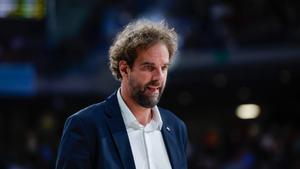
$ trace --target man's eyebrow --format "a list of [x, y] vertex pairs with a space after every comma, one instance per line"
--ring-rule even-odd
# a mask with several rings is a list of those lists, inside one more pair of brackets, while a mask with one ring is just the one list
[[156, 64], [149, 62], [144, 62], [140, 65], [144, 66], [142, 65], [150, 65], [154, 66]]
[[[140, 65], [142, 66], [147, 65], [155, 66], [155, 64], [151, 62], [144, 62]], [[165, 63], [164, 66], [170, 66], [172, 64], [169, 63]]]

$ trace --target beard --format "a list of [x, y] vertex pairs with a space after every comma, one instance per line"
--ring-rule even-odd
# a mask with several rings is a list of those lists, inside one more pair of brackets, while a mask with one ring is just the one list
[[[129, 80], [129, 84], [131, 88], [131, 95], [134, 101], [140, 105], [141, 106], [147, 108], [152, 108], [157, 105], [159, 101], [164, 90], [165, 84], [162, 84], [160, 85], [158, 81], [151, 81], [144, 85], [142, 85], [136, 82], [135, 80], [131, 79]], [[147, 94], [147, 91], [149, 86], [161, 86], [157, 88], [159, 92], [157, 93], [151, 94]]]

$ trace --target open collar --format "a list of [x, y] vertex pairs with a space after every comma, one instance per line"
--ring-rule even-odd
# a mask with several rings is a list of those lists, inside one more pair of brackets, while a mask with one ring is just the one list
[[[120, 88], [117, 92], [117, 98], [118, 102], [121, 112], [126, 128], [127, 129], [139, 129], [143, 127], [138, 121], [126, 104], [121, 95], [121, 90]], [[161, 130], [163, 123], [159, 110], [157, 106], [154, 106], [152, 109], [153, 117], [149, 123], [146, 126], [152, 130]]]

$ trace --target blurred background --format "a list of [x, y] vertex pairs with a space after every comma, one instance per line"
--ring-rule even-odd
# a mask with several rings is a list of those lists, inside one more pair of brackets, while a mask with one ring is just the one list
[[58, 144], [61, 136], [64, 122], [68, 116], [89, 105], [103, 100], [118, 88], [119, 84], [112, 76], [108, 67], [108, 49], [116, 33], [130, 21], [140, 18], [159, 20], [165, 19], [180, 35], [179, 52], [169, 73], [167, 88], [159, 105], [170, 109], [186, 122], [189, 130], [189, 169], [300, 169], [300, 134], [298, 117], [300, 98], [300, 1], [294, 0], [144, 0], [22, 0], [0, 0], [0, 169], [54, 169]]

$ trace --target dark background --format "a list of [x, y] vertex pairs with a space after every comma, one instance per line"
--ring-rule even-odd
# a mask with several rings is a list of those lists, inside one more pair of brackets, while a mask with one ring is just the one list
[[[46, 169], [54, 168], [57, 150], [64, 122], [68, 116], [93, 103], [100, 102], [118, 88], [119, 83], [113, 79], [108, 67], [108, 49], [116, 33], [130, 21], [140, 18], [159, 20], [165, 19], [179, 34], [180, 39], [179, 52], [169, 73], [167, 87], [159, 105], [171, 110], [184, 120], [189, 130], [189, 169], [300, 169], [300, 132], [298, 123], [300, 83], [300, 3], [295, 0], [222, 0], [172, 0], [146, 0], [142, 1], [126, 0], [101, 1], [95, 0], [82, 1], [78, 0], [45, 0], [19, 1], [1, 0], [0, 5], [0, 169]], [[241, 104], [258, 104], [262, 110], [259, 117], [249, 120], [239, 119], [235, 114], [236, 108]]]

